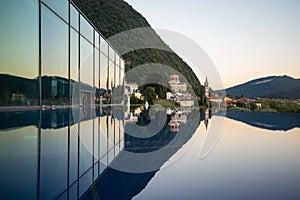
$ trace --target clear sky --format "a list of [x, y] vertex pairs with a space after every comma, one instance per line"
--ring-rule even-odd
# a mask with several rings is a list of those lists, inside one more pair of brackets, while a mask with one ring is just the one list
[[196, 42], [204, 49], [215, 64], [222, 78], [224, 86], [228, 87], [245, 82], [252, 79], [272, 75], [289, 75], [296, 78], [300, 78], [300, 0], [190, 0], [125, 0], [144, 16], [153, 28], [168, 29], [178, 32], [188, 37]]

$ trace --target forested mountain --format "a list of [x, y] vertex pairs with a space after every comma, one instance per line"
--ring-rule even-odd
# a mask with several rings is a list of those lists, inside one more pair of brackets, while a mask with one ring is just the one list
[[247, 82], [243, 84], [232, 87], [226, 89], [226, 94], [233, 97], [239, 97], [243, 95], [244, 96], [251, 98], [275, 98], [296, 99], [300, 99], [300, 79], [295, 79], [291, 77], [284, 75], [286, 76], [271, 76], [257, 79]]
[[[151, 27], [147, 21], [142, 15], [132, 8], [129, 4], [122, 0], [72, 0], [83, 12], [105, 37], [108, 38], [116, 34], [120, 33], [124, 31], [129, 30], [136, 28], [147, 27]], [[136, 66], [148, 63], [158, 63], [169, 66], [176, 70], [186, 77], [186, 78], [192, 86], [194, 91], [198, 96], [202, 96], [203, 92], [203, 88], [200, 83], [195, 74], [189, 66], [175, 53], [170, 52], [158, 49], [141, 49], [130, 52], [122, 55], [126, 62], [126, 71]], [[159, 41], [162, 45], [167, 46], [160, 38], [156, 33], [151, 36], [155, 41]], [[133, 79], [128, 81], [134, 81]], [[117, 51], [119, 49], [116, 47]]]

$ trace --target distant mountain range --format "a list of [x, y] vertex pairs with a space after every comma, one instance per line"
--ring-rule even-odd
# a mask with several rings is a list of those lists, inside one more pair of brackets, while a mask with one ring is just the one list
[[277, 99], [281, 98], [292, 99], [300, 99], [300, 79], [296, 79], [285, 75], [283, 76], [271, 76], [257, 79], [235, 86], [226, 89], [226, 94], [233, 97], [237, 97], [244, 96], [250, 98], [273, 98]]

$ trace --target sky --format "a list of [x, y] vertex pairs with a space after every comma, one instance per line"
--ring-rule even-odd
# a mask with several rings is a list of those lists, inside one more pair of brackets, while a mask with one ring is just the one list
[[273, 75], [287, 75], [300, 79], [300, 0], [193, 0], [174, 0], [170, 1], [164, 0], [125, 0], [136, 10], [142, 14], [153, 28], [165, 29], [174, 31], [184, 35], [197, 43], [208, 55], [212, 60], [218, 71], [222, 79], [225, 88], [246, 82], [253, 79]]

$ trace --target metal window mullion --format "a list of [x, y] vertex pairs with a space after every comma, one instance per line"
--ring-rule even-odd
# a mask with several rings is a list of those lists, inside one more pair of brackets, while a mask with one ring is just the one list
[[78, 67], [77, 65], [78, 69], [78, 91], [79, 105], [82, 105], [81, 98], [81, 81], [80, 77], [81, 79], [80, 74], [81, 76], [80, 71], [81, 68], [80, 63], [81, 65], [80, 61], [81, 63], [80, 58], [80, 37], [81, 39], [80, 33], [81, 29], [80, 31], [81, 27], [80, 19], [80, 15], [78, 12], [78, 21], [79, 19], [78, 24]]
[[68, 72], [69, 86], [69, 96], [68, 94], [69, 98], [69, 105], [73, 105], [72, 104], [71, 98], [72, 100], [71, 91], [71, 65], [70, 67], [71, 63], [71, 58], [70, 60], [71, 54], [70, 56], [71, 52], [71, 47], [70, 42], [71, 44], [71, 40], [70, 38], [71, 34], [70, 31], [71, 33], [70, 17], [70, 3], [68, 0], [68, 21], [69, 19], [68, 28], [68, 70], [69, 74]]
[[39, 93], [38, 91], [39, 99], [39, 106], [42, 106], [42, 76], [41, 78], [42, 74], [42, 55], [41, 32], [41, 19], [42, 21], [41, 16], [41, 0], [39, 0], [38, 7], [38, 13], [39, 17], [38, 22], [39, 20], [38, 24], [39, 24], [38, 30], [39, 34], [38, 32], [39, 37], [38, 42], [39, 48], [38, 52], [39, 50], [39, 63], [38, 61], [39, 65], [39, 70], [38, 85]]

